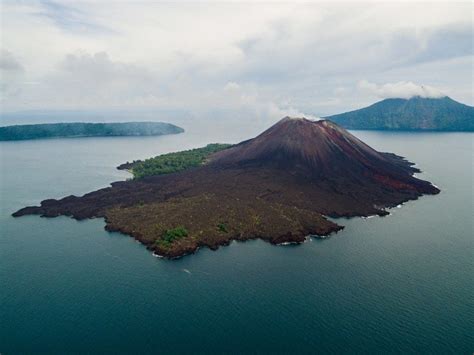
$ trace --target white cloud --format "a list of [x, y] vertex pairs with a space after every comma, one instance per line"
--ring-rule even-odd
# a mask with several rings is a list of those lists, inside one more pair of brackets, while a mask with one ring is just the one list
[[241, 88], [240, 85], [234, 82], [229, 82], [225, 85], [224, 90], [225, 91], [230, 91], [228, 92], [237, 91]]
[[368, 92], [381, 98], [400, 98], [409, 99], [416, 96], [427, 98], [439, 98], [447, 96], [439, 90], [431, 86], [425, 85], [419, 85], [409, 81], [404, 81], [393, 83], [387, 83], [382, 85], [378, 85], [362, 79], [358, 84], [358, 88]]

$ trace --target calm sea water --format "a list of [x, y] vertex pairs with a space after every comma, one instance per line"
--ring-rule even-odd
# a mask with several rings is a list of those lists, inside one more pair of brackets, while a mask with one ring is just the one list
[[443, 193], [406, 204], [385, 218], [339, 220], [347, 229], [329, 239], [291, 247], [277, 247], [258, 241], [232, 244], [217, 251], [201, 250], [195, 255], [172, 261], [154, 258], [145, 248], [127, 236], [105, 232], [101, 218], [79, 222], [65, 217], [47, 219], [31, 216], [15, 219], [9, 214], [26, 205], [37, 204], [44, 198], [57, 198], [72, 194], [82, 194], [128, 177], [127, 173], [115, 170], [115, 166], [125, 161], [171, 151], [200, 146], [210, 142], [235, 142], [249, 136], [247, 131], [195, 132], [191, 131], [182, 135], [150, 138], [111, 138], [65, 139], [1, 143], [0, 220], [0, 353], [158, 353], [241, 352], [296, 353], [447, 353], [470, 354], [474, 351], [473, 178], [473, 134], [399, 133], [354, 132], [358, 136], [377, 149], [406, 156], [425, 172], [420, 176], [439, 186]]

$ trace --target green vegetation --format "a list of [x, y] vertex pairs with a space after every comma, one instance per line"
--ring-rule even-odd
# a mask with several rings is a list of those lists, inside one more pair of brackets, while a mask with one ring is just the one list
[[180, 226], [175, 228], [166, 230], [163, 235], [163, 240], [164, 240], [169, 243], [171, 243], [176, 240], [188, 236], [188, 232], [186, 228], [182, 226]]
[[124, 164], [123, 167], [130, 168], [135, 179], [142, 178], [147, 176], [167, 174], [182, 171], [186, 169], [203, 165], [209, 155], [227, 148], [231, 146], [230, 144], [210, 144], [205, 147], [162, 155], [142, 161], [136, 161], [130, 164]]
[[78, 122], [74, 123], [37, 124], [29, 125], [17, 125], [0, 127], [0, 141], [24, 140], [48, 138], [81, 137], [97, 137], [120, 136], [153, 136], [158, 135], [182, 133], [183, 129], [171, 124], [160, 122], [135, 122], [113, 123], [89, 123]]
[[188, 232], [186, 228], [182, 226], [179, 226], [172, 229], [165, 230], [163, 234], [161, 239], [157, 239], [154, 243], [158, 245], [167, 248], [171, 246], [174, 241], [184, 238], [188, 236]]
[[217, 227], [218, 227], [219, 231], [223, 232], [224, 233], [228, 233], [228, 228], [226, 224], [224, 223], [219, 223]]

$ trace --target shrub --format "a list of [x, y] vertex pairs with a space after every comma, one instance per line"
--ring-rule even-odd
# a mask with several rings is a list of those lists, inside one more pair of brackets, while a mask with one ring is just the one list
[[217, 226], [219, 230], [220, 231], [226, 233], [228, 233], [228, 229], [226, 224], [224, 223], [219, 223]]
[[163, 234], [162, 239], [164, 241], [168, 243], [172, 243], [174, 241], [188, 236], [188, 232], [186, 228], [182, 226], [178, 226], [178, 227], [171, 229], [166, 230]]

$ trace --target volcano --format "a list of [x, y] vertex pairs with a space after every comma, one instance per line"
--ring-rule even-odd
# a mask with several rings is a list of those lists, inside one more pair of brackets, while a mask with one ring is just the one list
[[215, 165], [224, 167], [241, 166], [262, 166], [266, 165], [288, 170], [295, 174], [312, 177], [316, 179], [335, 179], [344, 178], [365, 179], [370, 176], [383, 175], [394, 179], [400, 182], [405, 181], [409, 184], [424, 186], [429, 185], [411, 177], [412, 173], [419, 171], [410, 164], [402, 161], [394, 154], [380, 153], [370, 147], [344, 129], [329, 120], [311, 121], [304, 118], [294, 118], [286, 117], [257, 137], [248, 141], [243, 142], [231, 148], [215, 154], [211, 159]]
[[109, 187], [79, 197], [69, 196], [59, 200], [44, 200], [40, 206], [24, 208], [12, 214], [16, 217], [28, 214], [37, 214], [47, 217], [66, 215], [78, 219], [105, 217], [107, 230], [121, 232], [132, 236], [144, 244], [158, 256], [174, 258], [189, 254], [205, 246], [214, 250], [235, 240], [245, 240], [259, 238], [274, 244], [302, 243], [308, 235], [326, 236], [343, 228], [325, 217], [350, 217], [388, 214], [386, 209], [417, 198], [424, 194], [436, 194], [440, 191], [428, 182], [412, 176], [419, 171], [414, 164], [395, 154], [378, 152], [330, 120], [312, 121], [303, 118], [286, 117], [255, 138], [209, 155], [202, 165], [179, 172], [114, 183]]

